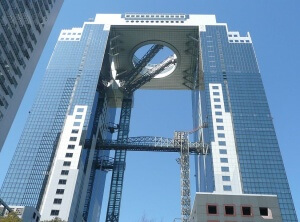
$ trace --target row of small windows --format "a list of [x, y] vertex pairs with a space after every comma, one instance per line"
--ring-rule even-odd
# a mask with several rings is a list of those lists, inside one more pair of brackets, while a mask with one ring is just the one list
[[127, 18], [155, 18], [153, 17], [158, 18], [183, 18], [186, 16], [182, 15], [128, 15], [128, 14], [124, 16]]
[[[184, 21], [162, 21], [164, 20], [159, 21], [155, 21], [151, 20], [152, 21], [147, 20], [143, 21], [145, 20], [140, 21], [138, 20], [131, 20], [130, 22], [133, 23], [137, 23], [141, 22], [142, 23], [184, 23]], [[129, 23], [129, 21], [130, 20], [126, 20], [127, 23]]]
[[74, 40], [72, 41], [76, 40], [78, 41], [79, 39], [80, 41], [80, 38], [62, 38], [59, 40], [67, 40], [65, 41], [72, 40], [70, 41]]
[[229, 42], [233, 43], [234, 42], [238, 43], [239, 42], [243, 43], [247, 42], [245, 43], [250, 43], [250, 40], [229, 40]]
[[228, 37], [238, 37], [238, 35], [234, 34], [235, 35], [229, 34]]
[[[62, 199], [60, 198], [54, 198], [53, 204], [60, 204], [62, 203]], [[59, 210], [51, 210], [51, 211], [50, 215], [53, 216], [58, 216], [59, 214]], [[67, 181], [66, 179], [59, 179], [58, 184], [61, 185], [66, 185]], [[56, 194], [61, 195], [63, 195], [65, 190], [66, 189], [57, 189], [56, 192]], [[62, 170], [61, 173], [61, 175], [65, 175], [64, 176], [69, 174], [69, 170]], [[69, 161], [64, 161], [63, 166], [70, 166], [71, 164], [71, 162]], [[68, 154], [68, 157], [71, 153], [67, 153], [66, 156], [66, 158]], [[74, 154], [70, 155], [72, 156]]]
[[[224, 215], [227, 216], [236, 216], [236, 206], [234, 205], [225, 205], [224, 208]], [[210, 215], [217, 215], [219, 214], [218, 209], [218, 205], [216, 204], [208, 204], [207, 207], [207, 214]], [[251, 206], [242, 206], [240, 207], [241, 211], [241, 215], [243, 216], [247, 216], [252, 217], [253, 215], [253, 210]], [[272, 215], [271, 213], [271, 209], [267, 207], [259, 207], [260, 216], [268, 216]]]
[[[223, 190], [226, 191], [232, 191], [232, 189], [231, 185], [223, 185]], [[228, 158], [224, 157], [221, 157], [219, 162], [225, 164], [228, 163]], [[221, 171], [226, 173], [229, 172], [229, 167], [225, 166], [221, 166]], [[227, 181], [231, 181], [230, 178], [230, 176], [222, 176], [222, 181], [229, 182]], [[217, 137], [220, 138], [225, 138], [225, 133], [217, 133]], [[219, 153], [222, 154], [227, 154], [227, 149], [219, 149]], [[226, 146], [226, 141], [218, 141], [219, 146]], [[213, 96], [217, 96], [216, 97], [220, 96], [220, 92], [217, 91], [213, 91]], [[215, 111], [215, 115], [217, 116], [221, 116], [224, 114], [220, 111]], [[217, 130], [224, 130], [224, 126], [220, 125], [217, 125]], [[223, 123], [223, 119], [221, 118], [216, 118], [216, 122], [219, 123]], [[221, 105], [220, 104], [216, 104], [213, 106], [217, 109], [221, 109]], [[215, 90], [220, 90], [219, 87], [220, 86], [212, 86], [212, 89]], [[214, 102], [220, 102], [220, 98], [214, 98]]]
[[83, 33], [64, 33], [66, 32], [62, 33], [62, 35], [81, 35]]

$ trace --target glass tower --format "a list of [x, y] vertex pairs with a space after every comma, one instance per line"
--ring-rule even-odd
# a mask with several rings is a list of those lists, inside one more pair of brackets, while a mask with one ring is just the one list
[[[216, 22], [215, 16], [207, 15], [162, 14], [127, 14], [123, 15], [97, 15], [94, 21], [86, 22], [82, 28], [62, 30], [48, 66], [39, 92], [28, 119], [1, 190], [1, 198], [10, 205], [32, 206], [40, 210], [43, 221], [58, 216], [69, 221], [98, 221], [100, 213], [105, 179], [105, 172], [96, 170], [95, 164], [100, 156], [107, 156], [108, 152], [95, 149], [97, 141], [111, 138], [109, 131], [109, 122], [114, 122], [116, 107], [120, 107], [123, 96], [121, 89], [123, 83], [116, 76], [124, 74], [126, 70], [135, 69], [131, 60], [135, 51], [146, 42], [154, 44], [164, 44], [172, 49], [178, 62], [171, 70], [145, 84], [141, 88], [162, 89], [192, 90], [194, 129], [207, 124], [208, 128], [203, 128], [195, 138], [209, 144], [211, 152], [207, 155], [196, 157], [197, 191], [221, 194], [273, 194], [278, 195], [283, 221], [297, 221], [296, 215], [273, 125], [250, 35], [242, 36], [237, 32], [229, 32], [226, 24]], [[102, 87], [107, 87], [105, 92]]]
[[[204, 140], [212, 146], [212, 157], [201, 157], [197, 163], [198, 177], [198, 190], [204, 192], [225, 192], [232, 191], [236, 185], [234, 179], [238, 174], [234, 174], [235, 168], [231, 161], [235, 154], [230, 153], [231, 147], [235, 148], [242, 192], [246, 194], [277, 194], [283, 221], [298, 221], [296, 215], [284, 167], [271, 116], [254, 50], [249, 33], [247, 37], [241, 37], [239, 33], [228, 31], [226, 24], [217, 26], [206, 26], [206, 31], [200, 33], [201, 49], [204, 77], [205, 90], [193, 93], [194, 109], [194, 118], [196, 126], [199, 121], [208, 122], [208, 128], [204, 130]], [[198, 115], [200, 109], [203, 111]]]
[[7, 0], [1, 0], [0, 7], [0, 152], [3, 145], [16, 113], [22, 100], [23, 96], [28, 85], [37, 63], [63, 2], [63, 0], [33, 1]]

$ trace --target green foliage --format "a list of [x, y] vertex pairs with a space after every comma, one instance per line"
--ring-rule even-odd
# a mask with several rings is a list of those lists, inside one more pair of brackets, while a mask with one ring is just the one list
[[0, 222], [20, 222], [22, 221], [17, 215], [15, 212], [11, 212], [7, 215], [9, 216], [4, 217], [0, 217]]
[[40, 221], [43, 222], [67, 222], [63, 220], [58, 217], [53, 218], [55, 219], [44, 221]]

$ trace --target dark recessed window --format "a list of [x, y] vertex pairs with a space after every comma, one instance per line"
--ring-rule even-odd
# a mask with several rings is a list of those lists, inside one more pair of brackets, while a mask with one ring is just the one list
[[217, 205], [207, 205], [207, 210], [208, 214], [211, 214], [216, 215], [217, 213]]
[[229, 167], [221, 167], [221, 171], [224, 172], [229, 172]]
[[35, 211], [33, 214], [33, 219], [35, 219], [36, 215]]
[[222, 112], [215, 112], [215, 115], [222, 115]]
[[227, 150], [225, 149], [220, 149], [219, 152], [221, 154], [227, 154]]
[[68, 149], [74, 149], [75, 147], [75, 145], [68, 145]]
[[215, 102], [220, 102], [220, 99], [219, 98], [215, 98], [214, 101]]
[[69, 174], [69, 170], [62, 170], [61, 173], [61, 175], [68, 175]]
[[65, 185], [67, 181], [68, 180], [62, 179], [60, 179], [58, 184], [60, 184]]
[[56, 198], [55, 198], [53, 202], [55, 204], [61, 204], [62, 203], [62, 199]]
[[71, 162], [69, 161], [64, 161], [63, 166], [70, 166], [71, 164]]
[[69, 141], [76, 141], [77, 139], [77, 137], [70, 137]]
[[221, 123], [223, 123], [223, 119], [219, 118], [216, 118], [216, 122]]
[[212, 86], [213, 89], [219, 89], [219, 86]]
[[77, 115], [76, 114], [75, 119], [82, 119], [82, 115]]
[[235, 215], [235, 211], [234, 206], [225, 206], [225, 215]]
[[49, 215], [54, 216], [58, 216], [59, 214], [59, 210], [51, 210], [51, 214]]
[[260, 207], [259, 209], [260, 211], [260, 215], [263, 216], [268, 216], [268, 208], [266, 207]]
[[217, 130], [224, 130], [224, 126], [217, 126]]
[[222, 176], [222, 181], [230, 181], [230, 176]]
[[232, 191], [232, 187], [229, 185], [223, 185], [223, 190], [226, 191]]
[[228, 163], [228, 158], [220, 158], [220, 162], [223, 163]]
[[57, 189], [56, 192], [56, 194], [64, 194], [64, 189]]
[[77, 134], [79, 131], [78, 129], [73, 129], [71, 133]]
[[213, 95], [220, 95], [220, 93], [218, 92], [213, 92]]
[[84, 110], [84, 108], [77, 108], [77, 112], [83, 112]]
[[73, 126], [80, 126], [80, 122], [74, 122]]
[[72, 157], [73, 155], [73, 153], [66, 153], [65, 157]]
[[242, 215], [245, 216], [252, 216], [252, 211], [251, 207], [242, 206]]
[[216, 109], [220, 109], [221, 107], [221, 105], [216, 105], [214, 106]]
[[218, 138], [225, 138], [225, 134], [223, 133], [218, 133]]
[[226, 142], [224, 141], [220, 141], [218, 142], [219, 146], [226, 146]]

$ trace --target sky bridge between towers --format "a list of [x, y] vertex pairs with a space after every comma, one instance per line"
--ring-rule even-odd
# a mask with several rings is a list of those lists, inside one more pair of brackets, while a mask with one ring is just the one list
[[[92, 147], [97, 150], [115, 150], [115, 156], [111, 160], [106, 157], [95, 159], [94, 168], [106, 171], [111, 170], [112, 172], [109, 197], [106, 218], [106, 222], [118, 222], [119, 220], [127, 151], [146, 151], [169, 152], [176, 152], [180, 153], [181, 185], [181, 213], [183, 222], [188, 222], [191, 209], [190, 201], [190, 173], [189, 154], [205, 155], [210, 152], [209, 147], [203, 143], [202, 133], [199, 133], [200, 137], [200, 141], [194, 142], [189, 142], [189, 132], [175, 132], [174, 138], [152, 137], [148, 136], [140, 137], [129, 137], [129, 129], [133, 99], [133, 93], [138, 89], [189, 90], [199, 90], [203, 85], [202, 67], [199, 57], [199, 28], [195, 26], [150, 26], [134, 25], [136, 26], [113, 25], [110, 29], [109, 38], [98, 84], [98, 90], [107, 101], [110, 107], [121, 107], [119, 123], [113, 128], [107, 129], [112, 133], [117, 130], [117, 140], [103, 140], [100, 136], [96, 139], [86, 141], [84, 147], [88, 149]], [[205, 127], [205, 124], [198, 127], [198, 130]], [[86, 213], [88, 209], [88, 202], [85, 207]], [[164, 54], [167, 50], [168, 54]]]

